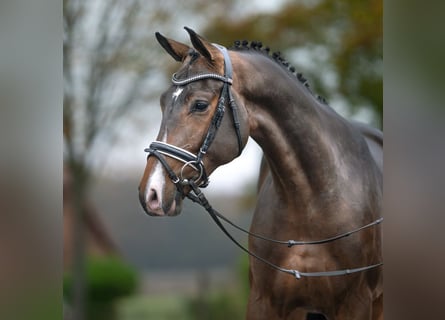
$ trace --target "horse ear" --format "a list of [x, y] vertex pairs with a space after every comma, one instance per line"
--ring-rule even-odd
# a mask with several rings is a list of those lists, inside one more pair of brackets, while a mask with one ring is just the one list
[[189, 33], [190, 37], [190, 39], [195, 49], [201, 54], [209, 61], [213, 61], [216, 56], [218, 55], [218, 49], [209, 42], [202, 37], [198, 35], [195, 31], [187, 27], [183, 28]]
[[190, 49], [190, 47], [186, 45], [176, 41], [169, 39], [166, 38], [158, 32], [156, 32], [155, 35], [159, 43], [166, 51], [168, 53], [177, 61], [181, 62], [183, 59], [188, 53]]

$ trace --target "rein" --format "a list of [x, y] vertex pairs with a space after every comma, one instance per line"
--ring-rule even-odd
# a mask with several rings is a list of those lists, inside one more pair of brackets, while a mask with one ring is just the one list
[[209, 203], [205, 196], [193, 181], [187, 181], [188, 184], [192, 189], [195, 194], [187, 193], [188, 198], [204, 207], [216, 224], [221, 230], [232, 242], [249, 255], [266, 264], [278, 271], [293, 275], [297, 279], [301, 279], [301, 277], [339, 276], [360, 272], [375, 268], [383, 265], [383, 263], [379, 263], [363, 267], [348, 269], [330, 271], [312, 272], [301, 272], [295, 269], [287, 269], [274, 264], [250, 251], [238, 242], [229, 232], [219, 220], [220, 218], [238, 229], [245, 232], [254, 237], [273, 242], [287, 245], [289, 247], [296, 245], [321, 244], [334, 241], [364, 229], [378, 224], [383, 221], [382, 217], [373, 222], [349, 232], [341, 234], [337, 236], [321, 240], [313, 241], [297, 241], [293, 240], [283, 241], [275, 240], [252, 233], [238, 226], [214, 209]]
[[[232, 65], [226, 48], [217, 44], [213, 44], [224, 55], [224, 76], [213, 73], [199, 74], [183, 80], [177, 79], [173, 73], [172, 81], [174, 85], [183, 86], [193, 82], [205, 79], [211, 79], [224, 82], [215, 112], [203, 143], [197, 155], [186, 150], [164, 142], [156, 141], [143, 151], [148, 152], [148, 157], [153, 156], [157, 158], [165, 169], [170, 179], [182, 196], [186, 197], [202, 206], [209, 214], [221, 231], [239, 248], [251, 256], [277, 270], [292, 275], [297, 279], [304, 277], [337, 276], [350, 274], [368, 270], [384, 265], [381, 263], [350, 269], [316, 272], [303, 272], [293, 269], [287, 269], [274, 264], [250, 251], [236, 240], [222, 224], [221, 220], [244, 232], [253, 237], [274, 243], [287, 245], [289, 248], [295, 245], [311, 245], [328, 243], [348, 236], [352, 234], [381, 223], [383, 218], [378, 219], [364, 226], [355, 229], [326, 239], [311, 241], [303, 241], [289, 240], [285, 241], [273, 239], [253, 233], [237, 225], [225, 217], [212, 207], [200, 188], [208, 187], [209, 181], [202, 159], [207, 152], [215, 137], [225, 112], [226, 99], [231, 110], [239, 147], [238, 156], [242, 153], [242, 142], [236, 104], [229, 86], [232, 85]], [[166, 156], [184, 163], [178, 176], [167, 163]], [[198, 177], [191, 179], [184, 178], [183, 171], [188, 166], [198, 172]], [[183, 187], [188, 187], [192, 190], [186, 194]]]

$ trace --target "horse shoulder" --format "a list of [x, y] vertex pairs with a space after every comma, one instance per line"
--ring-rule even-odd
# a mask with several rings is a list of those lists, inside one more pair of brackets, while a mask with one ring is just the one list
[[381, 171], [383, 170], [383, 133], [379, 130], [363, 123], [355, 121], [351, 121], [351, 123], [355, 129], [356, 129], [361, 133], [365, 140], [367, 144], [371, 154], [374, 160]]

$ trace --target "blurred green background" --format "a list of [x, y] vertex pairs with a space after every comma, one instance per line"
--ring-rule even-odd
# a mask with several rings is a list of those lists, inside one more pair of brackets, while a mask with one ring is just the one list
[[[275, 51], [280, 51], [289, 62], [308, 79], [314, 92], [325, 97], [331, 106], [344, 116], [382, 127], [383, 100], [382, 96], [383, 44], [382, 26], [383, 1], [324, 0], [312, 1], [207, 1], [197, 0], [183, 1], [63, 0], [63, 73], [64, 87], [63, 110], [64, 206], [64, 313], [66, 319], [240, 319], [244, 317], [248, 293], [247, 258], [217, 231], [202, 209], [187, 203], [179, 218], [157, 219], [146, 216], [138, 204], [136, 187], [144, 169], [145, 156], [142, 151], [155, 137], [160, 120], [159, 99], [161, 92], [168, 87], [171, 74], [178, 67], [160, 47], [154, 37], [156, 31], [182, 42], [189, 43], [182, 26], [187, 26], [212, 41], [230, 47], [235, 40], [258, 40]], [[255, 201], [256, 173], [259, 167], [260, 152], [253, 142], [249, 142], [249, 147], [235, 164], [214, 173], [208, 192], [210, 200], [217, 209], [248, 228]], [[244, 174], [237, 180], [237, 187], [222, 178], [226, 175], [238, 175], [234, 171], [238, 166]]]

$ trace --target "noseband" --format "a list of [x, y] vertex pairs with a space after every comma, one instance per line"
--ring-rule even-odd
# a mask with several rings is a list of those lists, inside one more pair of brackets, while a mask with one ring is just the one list
[[[174, 73], [172, 77], [173, 84], [177, 86], [184, 86], [190, 83], [206, 79], [218, 80], [224, 83], [218, 102], [216, 110], [205, 138], [197, 155], [176, 146], [160, 141], [153, 142], [143, 151], [148, 152], [148, 157], [155, 156], [166, 170], [169, 177], [181, 194], [204, 207], [216, 224], [229, 239], [242, 250], [251, 256], [268, 265], [275, 270], [292, 275], [297, 279], [304, 277], [321, 277], [347, 275], [372, 269], [382, 266], [382, 262], [367, 266], [350, 269], [315, 272], [301, 272], [295, 269], [287, 269], [274, 264], [250, 251], [238, 242], [228, 231], [221, 222], [220, 219], [253, 237], [270, 242], [291, 247], [301, 245], [314, 245], [328, 243], [343, 238], [367, 228], [375, 226], [383, 222], [383, 217], [368, 224], [350, 231], [329, 238], [312, 241], [276, 240], [253, 233], [238, 226], [214, 209], [199, 188], [208, 187], [209, 181], [202, 159], [207, 152], [215, 137], [224, 115], [226, 99], [232, 112], [234, 126], [238, 141], [238, 157], [242, 152], [242, 142], [236, 104], [229, 86], [232, 85], [232, 65], [226, 48], [217, 44], [213, 44], [224, 55], [224, 76], [213, 73], [200, 74], [181, 80], [177, 79]], [[165, 157], [170, 157], [184, 164], [180, 171], [179, 178], [168, 164]], [[189, 180], [183, 176], [183, 171], [188, 166], [199, 173], [198, 177]], [[190, 192], [186, 194], [183, 189], [186, 185], [190, 188]]]
[[[189, 180], [183, 177], [183, 172], [187, 165], [199, 173], [198, 177], [193, 179], [194, 184], [202, 188], [208, 186], [209, 180], [202, 160], [214, 139], [222, 121], [225, 111], [226, 100], [232, 112], [233, 121], [238, 143], [238, 157], [242, 151], [242, 140], [240, 132], [240, 125], [238, 115], [237, 107], [230, 88], [232, 84], [232, 66], [230, 58], [226, 48], [217, 44], [212, 44], [224, 55], [224, 76], [213, 73], [199, 74], [185, 79], [179, 80], [174, 73], [172, 79], [173, 84], [179, 87], [185, 86], [190, 83], [206, 79], [211, 79], [223, 82], [223, 85], [214, 115], [213, 116], [207, 133], [197, 155], [186, 150], [164, 142], [156, 141], [151, 143], [149, 147], [144, 150], [150, 156], [155, 156], [161, 163], [166, 170], [171, 180], [176, 186], [179, 192], [184, 195], [183, 187], [189, 184]], [[165, 156], [172, 158], [184, 163], [179, 176], [175, 174], [165, 159]]]

